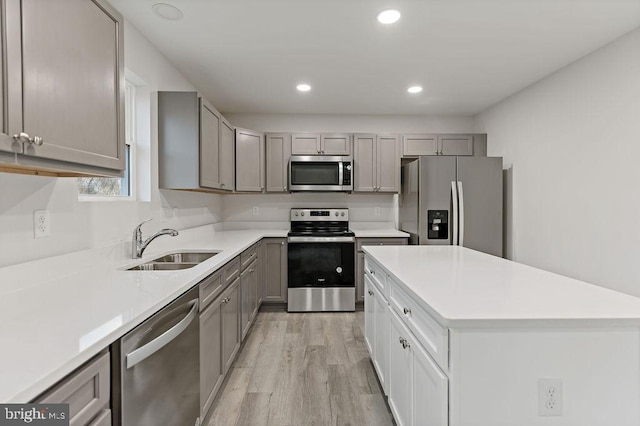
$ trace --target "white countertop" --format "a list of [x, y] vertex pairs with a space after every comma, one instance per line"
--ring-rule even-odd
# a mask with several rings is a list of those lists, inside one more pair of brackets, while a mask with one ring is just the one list
[[625, 294], [458, 246], [365, 246], [364, 251], [370, 255], [401, 283], [430, 314], [445, 327], [547, 326], [640, 326], [640, 298]]
[[[2, 346], [0, 353], [0, 402], [26, 402], [32, 399], [193, 286], [254, 243], [265, 237], [286, 237], [287, 229], [216, 231], [212, 225], [180, 231], [180, 236], [172, 238], [164, 236], [151, 243], [141, 260], [126, 259], [127, 251], [123, 245], [101, 249], [91, 250], [0, 268], [0, 339]], [[222, 252], [192, 268], [178, 271], [125, 271], [127, 267], [176, 251], [221, 251]]]

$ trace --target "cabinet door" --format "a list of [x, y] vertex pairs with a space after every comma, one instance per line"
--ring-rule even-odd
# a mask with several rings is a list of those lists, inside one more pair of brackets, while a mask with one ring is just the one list
[[259, 289], [259, 259], [256, 259], [249, 269], [250, 283], [250, 296], [249, 300], [250, 312], [249, 320], [252, 324], [258, 311], [259, 305]]
[[376, 167], [377, 162], [376, 139], [376, 135], [372, 134], [356, 134], [354, 138], [354, 191], [361, 192], [374, 192], [377, 186]]
[[265, 154], [263, 140], [264, 134], [248, 130], [236, 129], [236, 191], [241, 192], [261, 192], [264, 188], [264, 160]]
[[412, 369], [412, 362], [413, 358], [412, 347], [401, 344], [404, 339], [409, 339], [410, 332], [393, 311], [389, 309], [390, 322], [389, 345], [389, 375], [388, 398], [389, 405], [396, 421], [399, 426], [406, 426], [411, 425], [412, 378], [413, 374]]
[[378, 377], [385, 394], [388, 392], [389, 344], [389, 308], [386, 300], [377, 288], [372, 285], [371, 289], [374, 294], [373, 298], [374, 304], [373, 310], [375, 334], [374, 346], [373, 350], [375, 355], [374, 364], [378, 374]]
[[[375, 341], [376, 337], [375, 328], [375, 294], [372, 289], [373, 285], [370, 281], [369, 277], [365, 275], [364, 280], [365, 301], [364, 299], [365, 330], [365, 342], [373, 363], [375, 356]], [[383, 343], [388, 345], [388, 340]]]
[[351, 155], [351, 134], [322, 134], [321, 137], [320, 153], [323, 155]]
[[456, 156], [473, 155], [473, 135], [439, 135], [438, 138], [440, 155], [454, 155]]
[[249, 271], [250, 270], [246, 269], [240, 274], [240, 287], [241, 309], [240, 321], [242, 333], [241, 337], [243, 341], [249, 328], [250, 322], [250, 318], [251, 310], [250, 301], [251, 285]]
[[364, 274], [364, 253], [358, 251], [356, 254], [356, 289], [356, 302], [365, 301], [366, 297], [365, 293]]
[[86, 425], [104, 410], [109, 408], [110, 398], [110, 356], [108, 352], [97, 357], [86, 365], [66, 378], [36, 402], [44, 404], [51, 403], [69, 403], [69, 425], [74, 426]]
[[223, 379], [223, 367], [221, 357], [221, 324], [222, 318], [221, 313], [221, 309], [223, 297], [217, 297], [200, 315], [200, 397], [201, 419], [205, 416], [210, 407], [221, 384]]
[[412, 391], [413, 425], [447, 426], [448, 422], [448, 379], [439, 368], [431, 357], [421, 346], [418, 342], [412, 342], [413, 355], [413, 387]]
[[282, 238], [268, 238], [264, 240], [264, 264], [263, 301], [268, 302], [287, 302], [287, 246], [286, 239]]
[[291, 144], [291, 151], [292, 155], [317, 155], [321, 153], [321, 149], [320, 134], [293, 134]]
[[222, 325], [221, 330], [222, 335], [221, 350], [223, 371], [225, 375], [231, 365], [240, 346], [240, 292], [239, 288], [241, 279], [237, 278], [227, 291], [222, 295], [221, 318]]
[[377, 190], [380, 192], [400, 192], [400, 145], [399, 136], [395, 135], [379, 135], [377, 138], [377, 158], [376, 162], [377, 176]]
[[424, 155], [438, 155], [438, 137], [434, 134], [407, 134], [403, 135], [402, 146], [402, 157], [414, 157]]
[[[4, 36], [0, 37], [0, 41], [4, 40], [6, 35], [8, 39], [5, 43], [0, 43], [0, 81], [8, 81], [8, 85], [12, 87], [21, 87], [21, 71], [18, 56], [16, 69], [7, 70], [6, 68], [9, 51], [17, 54], [20, 44], [19, 39], [12, 40], [10, 36], [15, 36], [19, 37], [19, 31], [11, 31], [6, 28], [12, 23], [6, 19], [7, 14], [12, 15], [19, 16], [19, 4], [16, 3], [5, 5], [5, 10], [0, 10], [0, 32]], [[11, 128], [8, 121], [5, 116], [6, 111], [5, 108], [11, 100], [6, 89], [5, 84], [0, 84], [0, 151], [14, 152], [21, 153], [23, 148], [22, 143], [16, 142], [12, 137], [13, 134], [22, 129], [21, 124], [19, 128]], [[17, 108], [17, 112], [21, 114], [21, 98], [18, 104], [13, 106]], [[13, 8], [15, 12], [10, 12]]]
[[220, 129], [219, 169], [220, 175], [220, 189], [233, 191], [234, 187], [235, 164], [234, 145], [235, 132], [233, 126], [223, 118], [221, 118]]
[[200, 157], [199, 161], [200, 173], [200, 186], [203, 187], [216, 189], [220, 188], [219, 152], [220, 150], [219, 129], [220, 125], [220, 115], [214, 107], [201, 97], [199, 100], [200, 122]]
[[46, 158], [118, 170], [125, 170], [124, 111], [123, 23], [121, 15], [103, 0], [58, 0], [54, 1], [22, 0], [20, 18], [22, 33], [22, 96], [23, 130], [32, 137], [37, 136], [43, 138], [43, 144], [39, 146], [25, 144], [25, 154]]
[[287, 192], [288, 182], [288, 164], [291, 153], [291, 134], [266, 134], [266, 192]]

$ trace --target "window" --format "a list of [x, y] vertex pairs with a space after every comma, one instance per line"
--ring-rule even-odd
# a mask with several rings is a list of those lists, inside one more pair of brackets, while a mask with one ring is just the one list
[[136, 98], [135, 87], [131, 82], [125, 81], [125, 170], [122, 178], [88, 177], [82, 178], [78, 178], [78, 190], [79, 198], [85, 200], [110, 199], [130, 199], [134, 198], [134, 191], [133, 178], [134, 174], [133, 167], [136, 161], [133, 161], [136, 143], [136, 128], [135, 124], [136, 106], [135, 102]]

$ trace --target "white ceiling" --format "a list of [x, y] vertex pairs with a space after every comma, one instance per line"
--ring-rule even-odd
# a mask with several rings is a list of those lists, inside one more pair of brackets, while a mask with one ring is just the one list
[[[406, 114], [473, 115], [624, 34], [640, 26], [640, 0], [111, 0], [112, 4], [173, 63], [223, 112], [286, 113]], [[184, 18], [179, 21], [165, 21], [152, 12], [152, 5], [159, 2], [174, 4], [184, 12]], [[377, 12], [390, 7], [396, 8], [402, 12], [402, 19], [393, 26], [383, 26], [376, 21]], [[415, 83], [425, 87], [421, 94], [409, 95], [405, 89]], [[308, 93], [296, 92], [295, 85], [306, 81], [314, 88]]]

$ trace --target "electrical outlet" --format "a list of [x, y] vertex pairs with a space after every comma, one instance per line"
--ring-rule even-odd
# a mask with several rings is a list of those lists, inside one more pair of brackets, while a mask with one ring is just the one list
[[375, 207], [375, 216], [379, 216], [381, 214], [381, 210], [380, 207]]
[[34, 238], [42, 238], [50, 236], [50, 229], [49, 210], [42, 210], [40, 211], [34, 211]]
[[255, 206], [254, 206], [252, 210], [252, 212], [254, 216], [258, 216], [259, 214], [259, 207]]
[[563, 405], [562, 400], [562, 392], [563, 388], [561, 379], [538, 379], [538, 394], [539, 416], [562, 416], [562, 409]]

